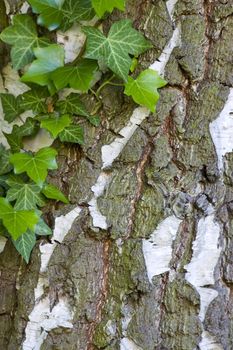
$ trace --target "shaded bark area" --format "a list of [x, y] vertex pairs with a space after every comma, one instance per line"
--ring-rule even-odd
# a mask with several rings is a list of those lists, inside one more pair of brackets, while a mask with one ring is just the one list
[[[86, 144], [82, 148], [61, 146], [59, 155], [60, 169], [51, 179], [68, 194], [71, 202], [70, 206], [55, 205], [47, 209], [47, 219], [53, 222], [56, 217], [67, 214], [78, 204], [82, 210], [62, 242], [57, 244], [43, 277], [47, 278], [42, 299], [49, 295], [51, 312], [63, 297], [67, 298], [72, 315], [72, 327], [54, 327], [47, 332], [40, 348], [44, 350], [56, 349], [63, 350], [164, 350], [223, 349], [229, 350], [233, 348], [233, 298], [232, 294], [233, 272], [233, 198], [232, 183], [233, 153], [226, 153], [224, 160], [224, 170], [219, 172], [217, 155], [208, 127], [220, 114], [226, 102], [232, 83], [232, 63], [233, 9], [231, 1], [212, 0], [177, 0], [172, 18], [169, 14], [167, 2], [160, 0], [132, 1], [128, 0], [126, 15], [115, 12], [105, 24], [107, 30], [111, 21], [126, 16], [132, 18], [135, 26], [143, 32], [156, 46], [141, 58], [137, 72], [153, 63], [161, 54], [176, 28], [180, 27], [180, 45], [173, 50], [165, 69], [165, 75], [168, 85], [161, 90], [161, 96], [156, 112], [143, 120], [111, 166], [103, 170], [101, 156], [103, 146], [111, 144], [128, 122], [136, 106], [124, 95], [120, 87], [105, 87], [102, 92], [103, 106], [101, 113], [102, 124], [97, 129], [84, 122]], [[34, 251], [29, 265], [25, 266], [9, 243], [0, 256], [1, 270], [0, 313], [0, 349], [27, 349], [23, 346], [26, 336], [25, 330], [35, 303], [34, 291], [39, 276], [40, 262], [39, 244], [47, 243], [41, 239]], [[169, 217], [179, 220], [178, 230], [166, 248], [171, 250], [168, 266], [150, 278], [143, 245], [153, 239], [149, 236]], [[215, 227], [219, 227], [220, 233], [215, 249], [219, 251], [219, 257], [213, 269], [213, 278], [206, 285], [195, 281], [209, 273], [205, 271], [213, 251], [206, 249], [206, 264], [188, 278], [187, 272], [194, 257], [194, 244], [210, 215], [217, 226], [213, 226], [213, 240]], [[102, 170], [109, 177], [108, 185], [97, 200], [99, 210], [106, 219], [107, 229], [94, 226], [88, 203], [93, 196], [93, 188]], [[203, 320], [199, 315], [204, 303], [200, 296], [203, 291], [209, 293], [216, 291], [215, 297], [208, 304]]]

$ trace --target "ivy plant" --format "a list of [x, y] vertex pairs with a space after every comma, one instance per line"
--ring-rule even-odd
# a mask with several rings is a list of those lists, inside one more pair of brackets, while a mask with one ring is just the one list
[[[79, 122], [79, 118], [84, 118], [94, 127], [98, 127], [101, 122], [97, 114], [102, 105], [101, 94], [102, 88], [108, 84], [122, 86], [125, 95], [130, 96], [138, 104], [146, 107], [153, 113], [159, 97], [158, 88], [163, 87], [166, 83], [154, 70], [146, 69], [136, 76], [135, 72], [138, 62], [138, 56], [153, 47], [151, 42], [135, 29], [129, 19], [123, 19], [113, 23], [106, 36], [102, 31], [101, 26], [102, 19], [115, 9], [125, 11], [125, 0], [27, 0], [34, 15], [22, 14], [13, 17], [11, 25], [3, 30], [0, 35], [0, 40], [11, 46], [11, 59], [13, 68], [19, 71], [20, 80], [28, 86], [28, 91], [18, 96], [8, 93], [1, 93], [0, 95], [5, 121], [12, 125], [12, 133], [3, 133], [9, 146], [7, 149], [0, 143], [0, 234], [12, 240], [15, 247], [25, 260], [29, 261], [30, 255], [38, 236], [51, 235], [52, 231], [43, 219], [41, 208], [50, 200], [54, 200], [69, 204], [68, 198], [57, 187], [47, 181], [48, 171], [56, 170], [58, 166], [56, 161], [57, 151], [52, 147], [43, 147], [36, 152], [30, 152], [25, 149], [25, 137], [31, 137], [36, 136], [40, 129], [45, 129], [54, 140], [76, 144], [80, 146], [85, 143], [83, 130]], [[63, 47], [52, 40], [56, 35], [51, 35], [51, 31], [59, 30], [64, 32], [77, 22], [86, 36], [86, 40], [79, 54], [73, 62], [65, 65], [65, 53]], [[88, 110], [82, 100], [82, 94], [89, 94], [94, 96], [96, 104], [92, 110]], [[66, 88], [72, 88], [73, 92], [63, 99], [60, 92]], [[21, 114], [29, 110], [31, 114], [26, 120], [21, 118]], [[97, 71], [101, 77], [95, 84]], [[95, 24], [87, 25], [88, 20]]]

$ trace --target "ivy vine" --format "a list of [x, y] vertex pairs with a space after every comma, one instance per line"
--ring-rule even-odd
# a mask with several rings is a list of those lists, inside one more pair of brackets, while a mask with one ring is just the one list
[[[56, 187], [47, 181], [48, 170], [57, 169], [56, 155], [57, 151], [51, 147], [44, 147], [34, 153], [24, 149], [24, 143], [25, 137], [37, 135], [40, 129], [46, 129], [54, 140], [82, 145], [84, 141], [83, 129], [77, 121], [77, 117], [85, 118], [96, 128], [100, 123], [100, 119], [96, 114], [101, 107], [101, 91], [107, 84], [124, 86], [124, 94], [131, 97], [137, 104], [145, 106], [153, 112], [159, 97], [158, 88], [162, 87], [167, 84], [154, 70], [148, 69], [141, 72], [136, 78], [132, 76], [137, 65], [137, 57], [152, 47], [151, 43], [139, 32], [132, 27], [132, 21], [125, 19], [115, 22], [111, 27], [106, 37], [101, 30], [101, 19], [116, 8], [124, 12], [125, 6], [125, 0], [27, 0], [34, 14], [20, 14], [13, 17], [11, 25], [3, 30], [0, 35], [0, 39], [11, 46], [11, 60], [14, 69], [19, 71], [21, 81], [29, 87], [28, 91], [16, 97], [8, 92], [0, 94], [5, 121], [12, 124], [12, 133], [3, 133], [9, 145], [9, 150], [0, 144], [0, 234], [12, 240], [15, 247], [22, 256], [28, 262], [37, 237], [43, 235], [51, 235], [52, 231], [43, 219], [41, 209], [46, 203], [46, 199], [50, 199], [70, 203], [65, 195]], [[80, 54], [73, 62], [68, 64], [64, 63], [65, 54], [63, 46], [51, 41], [51, 31], [58, 29], [66, 32], [76, 21], [80, 24], [83, 32], [86, 36], [86, 40]], [[96, 106], [89, 112], [79, 97], [83, 94], [94, 94], [96, 101]], [[60, 97], [59, 91], [68, 87], [74, 89], [65, 99]], [[106, 78], [102, 84], [98, 82], [93, 86], [96, 75], [99, 70]], [[20, 115], [26, 111], [31, 111], [31, 116], [24, 121]], [[43, 32], [48, 34], [44, 36], [38, 35], [37, 30], [38, 26], [43, 26]], [[91, 27], [84, 24], [96, 17]], [[34, 20], [36, 13], [37, 25]]]

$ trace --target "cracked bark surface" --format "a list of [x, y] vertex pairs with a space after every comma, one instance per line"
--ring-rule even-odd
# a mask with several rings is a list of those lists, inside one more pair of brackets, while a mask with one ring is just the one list
[[[220, 114], [227, 100], [233, 79], [232, 68], [233, 5], [231, 0], [177, 0], [172, 20], [167, 9], [168, 2], [150, 0], [138, 1], [128, 0], [126, 15], [115, 11], [105, 26], [107, 30], [110, 22], [124, 16], [132, 17], [135, 27], [143, 31], [156, 47], [141, 58], [138, 70], [148, 67], [158, 58], [171, 38], [176, 26], [180, 26], [181, 35], [180, 46], [174, 49], [165, 68], [165, 78], [169, 83], [162, 91], [156, 113], [150, 115], [141, 123], [111, 166], [102, 170], [101, 148], [112, 143], [129, 121], [135, 107], [119, 87], [105, 87], [102, 92], [103, 106], [101, 112], [102, 124], [98, 129], [84, 123], [86, 143], [81, 150], [77, 146], [59, 147], [60, 170], [50, 178], [70, 197], [70, 206], [52, 205], [45, 212], [47, 220], [54, 224], [55, 217], [66, 214], [78, 205], [82, 210], [62, 242], [56, 245], [44, 275], [47, 279], [42, 298], [49, 296], [51, 312], [62, 298], [66, 298], [72, 314], [72, 327], [55, 327], [48, 331], [40, 347], [30, 349], [87, 350], [190, 350], [197, 349], [204, 350], [233, 349], [233, 251], [233, 153], [227, 153], [224, 157], [224, 170], [218, 171], [218, 159], [209, 126]], [[1, 275], [0, 304], [0, 350], [29, 349], [23, 345], [26, 337], [25, 329], [35, 304], [34, 292], [40, 275], [40, 254], [39, 245], [47, 242], [41, 239], [34, 250], [29, 265], [23, 263], [9, 242], [0, 256]], [[153, 239], [149, 236], [169, 217], [180, 221], [178, 230], [167, 244], [169, 263], [164, 272], [155, 274], [150, 282], [143, 244]], [[97, 199], [98, 207], [102, 215], [106, 217], [107, 229], [94, 227], [88, 204], [93, 196], [93, 188], [101, 171], [109, 175], [109, 182], [104, 191]], [[195, 257], [194, 248], [205, 233], [204, 224], [212, 216], [214, 221], [208, 237], [207, 249], [216, 235], [215, 229], [220, 228], [215, 247], [203, 251], [206, 261], [199, 270], [190, 266]], [[206, 304], [200, 298], [200, 290], [209, 293], [216, 292], [214, 299]], [[217, 254], [216, 263], [210, 268], [208, 264], [213, 252]], [[204, 319], [200, 318], [200, 309], [207, 304]], [[198, 282], [204, 276], [209, 283]], [[165, 226], [164, 236], [170, 228]], [[191, 278], [186, 276], [189, 268]], [[203, 258], [197, 254], [197, 260]]]

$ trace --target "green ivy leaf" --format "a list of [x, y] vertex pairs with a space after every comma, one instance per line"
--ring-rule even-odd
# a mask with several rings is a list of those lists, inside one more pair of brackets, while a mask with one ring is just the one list
[[36, 113], [46, 113], [47, 110], [45, 102], [45, 98], [49, 96], [47, 89], [42, 87], [36, 87], [38, 88], [28, 91], [21, 95], [22, 100], [21, 103], [21, 108], [26, 111], [31, 110]]
[[20, 69], [32, 61], [34, 57], [33, 49], [37, 47], [45, 46], [49, 45], [47, 39], [42, 38], [38, 38], [35, 24], [30, 16], [24, 14], [22, 15], [17, 15], [13, 17], [13, 25], [3, 30], [0, 35], [0, 39], [5, 42], [13, 46], [11, 50], [11, 57], [13, 66], [16, 70]]
[[45, 184], [42, 190], [42, 192], [47, 198], [52, 199], [58, 200], [63, 202], [67, 204], [69, 203], [69, 201], [65, 195], [55, 186], [50, 184]]
[[86, 20], [90, 20], [94, 15], [93, 10], [91, 4], [91, 0], [39, 0], [28, 0], [33, 9], [34, 13], [40, 14], [38, 18], [38, 24], [46, 27], [51, 30], [58, 28], [61, 24], [63, 29], [67, 30], [75, 21]]
[[151, 112], [155, 112], [155, 107], [157, 102], [159, 98], [159, 94], [157, 89], [164, 86], [168, 83], [161, 78], [157, 72], [151, 69], [147, 69], [140, 74], [136, 80], [131, 77], [128, 78], [128, 82], [125, 85], [125, 94], [132, 97], [135, 102], [141, 105], [145, 106], [150, 109]]
[[29, 230], [28, 231], [22, 234], [16, 241], [12, 240], [13, 243], [16, 249], [24, 259], [26, 262], [27, 263], [28, 263], [30, 258], [31, 252], [36, 243], [36, 238], [35, 233]]
[[12, 187], [8, 190], [6, 198], [10, 202], [17, 200], [14, 206], [15, 210], [30, 210], [34, 209], [38, 206], [42, 207], [45, 203], [40, 193], [42, 189], [38, 186], [34, 184], [17, 184]]
[[21, 77], [21, 82], [33, 82], [39, 85], [44, 86], [48, 85], [48, 88], [50, 88], [50, 73], [59, 67], [64, 66], [64, 48], [56, 44], [54, 44], [44, 48], [38, 48], [34, 49], [35, 57], [36, 55], [37, 59], [33, 61], [33, 62], [26, 73]]
[[16, 119], [23, 111], [21, 107], [21, 98], [20, 96], [16, 97], [14, 95], [10, 94], [8, 94], [0, 93], [1, 100], [4, 114], [4, 119], [10, 123]]
[[114, 8], [116, 8], [122, 11], [124, 11], [125, 7], [125, 0], [110, 0], [112, 1], [106, 0], [92, 0], [92, 5], [95, 10], [95, 11], [100, 18], [106, 13], [104, 12], [112, 12]]
[[0, 220], [0, 236], [8, 237], [9, 236], [5, 227], [4, 226], [2, 222], [2, 220]]
[[29, 177], [37, 184], [41, 187], [47, 176], [48, 169], [57, 169], [57, 164], [55, 159], [57, 152], [54, 148], [46, 147], [39, 150], [34, 156], [30, 154], [24, 153], [17, 153], [10, 156], [10, 161], [14, 166], [14, 170], [17, 175], [21, 173], [26, 172]]
[[70, 125], [62, 131], [59, 135], [60, 140], [63, 142], [68, 142], [82, 144], [84, 143], [84, 139], [83, 130], [79, 125]]
[[113, 72], [127, 82], [128, 75], [132, 62], [132, 58], [128, 55], [138, 55], [153, 46], [144, 38], [144, 36], [133, 28], [131, 20], [121, 20], [113, 24], [109, 32], [108, 37], [105, 37], [101, 31], [92, 27], [85, 27], [83, 30], [87, 37], [87, 45], [85, 57], [89, 58], [102, 60]]
[[14, 240], [16, 240], [24, 233], [29, 229], [34, 230], [35, 226], [38, 222], [39, 218], [35, 211], [19, 211], [15, 210], [5, 198], [0, 198], [0, 219], [2, 219], [4, 225]]
[[43, 236], [52, 235], [52, 231], [48, 225], [46, 224], [42, 218], [40, 218], [37, 225], [36, 226], [35, 231], [36, 235]]
[[61, 9], [64, 2], [64, 0], [28, 0], [29, 4], [31, 5], [34, 12], [38, 14], [40, 14], [37, 21], [38, 24], [46, 27], [50, 30], [54, 30], [54, 29], [58, 28], [62, 20], [62, 13]]
[[71, 121], [71, 120], [68, 114], [65, 114], [61, 116], [53, 114], [50, 117], [48, 114], [48, 116], [44, 118], [41, 122], [41, 127], [44, 128], [50, 132], [55, 139], [61, 131], [62, 132], [65, 128], [66, 127], [70, 125]]
[[76, 66], [67, 66], [59, 68], [52, 73], [51, 77], [58, 91], [67, 86], [68, 86], [74, 89], [79, 90], [83, 92], [87, 92], [90, 87], [92, 81], [95, 73], [98, 67], [96, 62], [92, 60], [86, 59], [81, 59]]
[[6, 174], [12, 170], [13, 168], [9, 161], [11, 154], [11, 152], [10, 151], [5, 149], [5, 148], [1, 143], [0, 146], [0, 175], [2, 175]]

